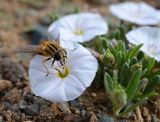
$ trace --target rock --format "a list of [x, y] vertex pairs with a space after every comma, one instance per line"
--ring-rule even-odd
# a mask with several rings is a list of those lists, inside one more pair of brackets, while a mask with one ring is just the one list
[[120, 119], [119, 122], [128, 122], [124, 119]]
[[31, 105], [29, 105], [23, 110], [26, 115], [33, 116], [37, 115], [39, 111], [40, 107], [39, 105], [35, 104]]
[[93, 112], [91, 112], [91, 114], [90, 121], [88, 122], [97, 122], [98, 121], [97, 118], [96, 114]]
[[44, 98], [36, 97], [35, 99], [35, 103], [41, 106], [44, 105], [49, 105], [50, 103], [50, 102], [45, 100]]
[[80, 110], [77, 108], [74, 109], [75, 114], [79, 114], [78, 115], [80, 114]]
[[20, 109], [21, 110], [25, 109], [27, 105], [27, 102], [23, 100], [20, 100], [18, 104], [18, 106]]
[[10, 110], [16, 112], [17, 109], [14, 107], [8, 102], [4, 102], [4, 107], [5, 107]]
[[31, 104], [31, 105], [26, 102], [25, 100], [21, 100], [18, 104], [19, 109], [27, 115], [30, 116], [34, 116], [38, 114], [40, 107], [39, 105], [35, 104]]
[[58, 103], [57, 105], [60, 110], [66, 114], [71, 114], [71, 112], [67, 104], [68, 103]]
[[86, 112], [83, 108], [80, 112], [80, 114], [83, 118], [85, 116]]
[[98, 114], [97, 117], [100, 122], [114, 122], [114, 120], [111, 116], [103, 114]]
[[1, 59], [0, 62], [0, 71], [2, 75], [2, 78], [5, 79], [12, 81], [14, 83], [18, 82], [16, 81], [21, 81], [22, 79], [22, 78], [26, 77], [26, 71], [22, 65], [18, 63], [13, 62], [9, 57], [5, 57]]
[[0, 122], [3, 122], [3, 118], [4, 117], [0, 116]]
[[155, 122], [159, 122], [159, 121], [156, 115], [154, 114], [152, 114], [152, 120], [150, 121]]
[[151, 121], [151, 116], [149, 111], [147, 107], [144, 106], [142, 109], [142, 115], [144, 116], [144, 120], [147, 121]]
[[91, 96], [95, 98], [96, 96], [97, 98], [97, 94], [96, 93], [92, 93]]
[[30, 93], [26, 92], [28, 93], [24, 93], [23, 97], [24, 95], [24, 100], [30, 103], [33, 103], [34, 101], [34, 96]]
[[12, 85], [11, 81], [7, 80], [0, 80], [0, 91], [2, 91], [8, 89], [12, 87]]
[[80, 107], [80, 102], [76, 100], [74, 100], [70, 101], [70, 103], [71, 107], [76, 108]]
[[35, 45], [40, 43], [42, 41], [46, 39], [48, 39], [47, 29], [48, 28], [41, 25], [38, 25], [29, 30], [23, 33], [24, 38], [25, 38], [31, 41], [33, 45], [34, 44]]
[[26, 121], [22, 121], [25, 122], [35, 122], [33, 121], [28, 120]]
[[41, 24], [45, 26], [49, 26], [52, 22], [51, 18], [48, 16], [44, 17], [43, 17], [40, 21]]

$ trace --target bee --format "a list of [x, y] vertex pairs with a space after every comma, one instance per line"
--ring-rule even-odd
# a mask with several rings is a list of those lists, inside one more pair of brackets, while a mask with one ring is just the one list
[[46, 67], [44, 63], [47, 61], [51, 60], [52, 59], [53, 59], [52, 64], [51, 64], [53, 68], [59, 71], [58, 68], [54, 67], [54, 65], [55, 61], [56, 61], [60, 62], [61, 66], [64, 66], [66, 62], [67, 56], [67, 52], [65, 48], [61, 47], [59, 40], [59, 36], [58, 35], [58, 39], [51, 41], [53, 40], [49, 40], [43, 41], [38, 45], [27, 45], [23, 47], [16, 50], [16, 52], [23, 53], [32, 53], [41, 55], [46, 57], [46, 58], [43, 62], [42, 61], [43, 65], [47, 71], [46, 77], [47, 76], [49, 75], [49, 71], [47, 67]]

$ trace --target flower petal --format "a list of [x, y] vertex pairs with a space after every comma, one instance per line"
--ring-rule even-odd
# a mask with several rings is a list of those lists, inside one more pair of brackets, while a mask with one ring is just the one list
[[84, 87], [88, 87], [90, 85], [94, 78], [96, 74], [96, 72], [98, 69], [98, 63], [97, 61], [91, 54], [87, 49], [80, 45], [78, 46], [80, 47], [69, 55], [68, 60], [66, 64], [69, 68], [70, 66], [70, 73], [72, 74], [79, 79], [79, 81], [83, 83], [86, 86]]
[[143, 45], [141, 49], [142, 51], [151, 57], [155, 58], [158, 61], [160, 61], [160, 40], [159, 42], [160, 36], [160, 29], [155, 27], [141, 27], [137, 29], [135, 29], [127, 33], [126, 36], [127, 40], [131, 43], [136, 45], [140, 44], [144, 44]]
[[[63, 17], [55, 22], [52, 23], [48, 30], [51, 34], [53, 34], [52, 31], [54, 28], [58, 28], [60, 30], [60, 34], [61, 40], [67, 41], [78, 42], [83, 42], [88, 41], [99, 35], [103, 35], [103, 34], [107, 33], [108, 29], [108, 26], [104, 19], [98, 14], [90, 13], [80, 13], [78, 14], [74, 14]], [[75, 33], [79, 30], [83, 31], [81, 32], [83, 33], [78, 35]]]
[[42, 65], [42, 61], [46, 58], [38, 55], [33, 58], [30, 63], [29, 74], [30, 83], [31, 87], [32, 90], [35, 95], [40, 96], [50, 101], [54, 101], [61, 102], [72, 100], [76, 98], [82, 94], [86, 88], [90, 85], [94, 78], [98, 68], [98, 64], [97, 61], [91, 54], [88, 50], [79, 44], [77, 44], [78, 46], [76, 50], [74, 51], [68, 51], [68, 56], [67, 60], [66, 65], [69, 71], [69, 75], [63, 78], [57, 75], [58, 71], [57, 71], [51, 67], [51, 61], [48, 61], [46, 65], [50, 72], [50, 73], [46, 78], [46, 73], [44, 70], [44, 66]]
[[123, 2], [125, 3], [115, 4], [111, 5], [109, 8], [109, 9], [113, 15], [123, 20], [131, 22], [136, 24], [143, 25], [152, 25], [159, 24], [160, 22], [160, 20], [158, 16], [157, 18], [157, 13], [158, 11], [156, 9], [149, 5], [143, 2], [136, 3], [134, 2]]

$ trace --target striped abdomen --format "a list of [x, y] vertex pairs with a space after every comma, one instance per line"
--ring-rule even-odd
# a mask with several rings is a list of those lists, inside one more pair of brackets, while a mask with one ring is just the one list
[[53, 57], [54, 59], [58, 61], [58, 60], [62, 60], [60, 61], [65, 62], [65, 58], [67, 54], [66, 50], [64, 49], [56, 43], [52, 41], [46, 41], [42, 43], [41, 42], [41, 47], [43, 47], [44, 51], [44, 53], [43, 51], [41, 55]]

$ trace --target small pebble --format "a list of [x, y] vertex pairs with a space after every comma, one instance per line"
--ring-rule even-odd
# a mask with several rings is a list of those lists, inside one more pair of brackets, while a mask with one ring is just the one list
[[4, 107], [5, 107], [10, 110], [15, 112], [16, 110], [16, 108], [12, 106], [9, 102], [4, 102]]
[[25, 100], [21, 100], [18, 104], [18, 106], [22, 112], [23, 112], [27, 115], [29, 116], [33, 116], [37, 115], [40, 109], [40, 106], [36, 104], [31, 104], [31, 105], [26, 102]]
[[97, 94], [96, 93], [92, 93], [91, 96], [95, 98], [96, 96], [97, 98]]
[[26, 121], [22, 121], [25, 122], [34, 122], [29, 120], [28, 120]]
[[80, 112], [80, 114], [83, 118], [85, 116], [86, 112], [83, 108]]
[[28, 102], [33, 103], [34, 101], [34, 96], [32, 94], [28, 93], [27, 93], [25, 94], [24, 95], [24, 100]]
[[91, 107], [87, 107], [88, 112], [89, 111], [93, 109]]
[[158, 119], [155, 114], [152, 114], [152, 122], [158, 122]]
[[41, 106], [42, 105], [49, 105], [50, 103], [50, 102], [45, 100], [44, 98], [36, 97], [35, 98], [35, 103]]
[[0, 116], [0, 122], [3, 122], [3, 118], [4, 117]]
[[80, 110], [77, 108], [74, 109], [75, 114], [80, 114]]
[[71, 112], [69, 108], [67, 103], [58, 103], [57, 105], [60, 110], [66, 114], [71, 114]]
[[27, 106], [24, 110], [23, 110], [26, 115], [33, 116], [37, 115], [39, 111], [40, 107], [39, 105], [35, 104]]
[[8, 89], [12, 87], [12, 85], [11, 81], [7, 80], [0, 80], [0, 91], [2, 91]]
[[108, 115], [102, 114], [98, 114], [97, 116], [99, 121], [102, 122], [114, 122], [114, 118]]
[[18, 104], [18, 107], [22, 110], [26, 108], [27, 104], [27, 102], [23, 100], [20, 100]]
[[70, 103], [71, 107], [76, 108], [80, 106], [80, 102], [76, 100], [74, 100], [70, 101]]
[[48, 16], [44, 17], [43, 17], [40, 21], [41, 24], [45, 26], [49, 26], [52, 22], [51, 18]]

